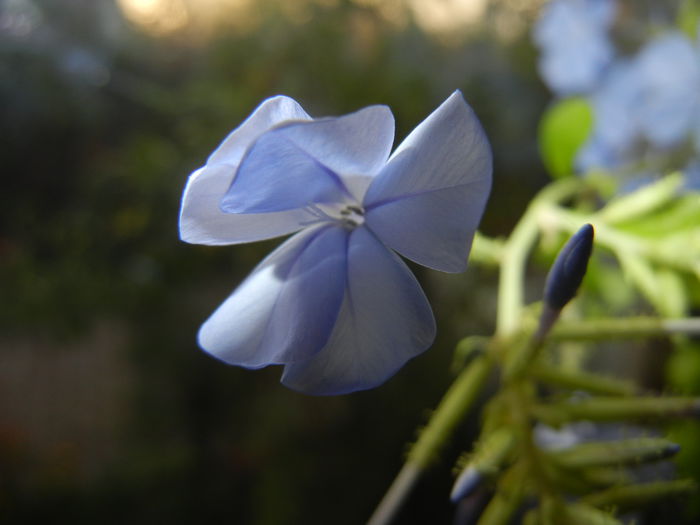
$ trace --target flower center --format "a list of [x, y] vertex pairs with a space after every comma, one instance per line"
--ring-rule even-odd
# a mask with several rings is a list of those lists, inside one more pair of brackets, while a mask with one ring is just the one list
[[336, 222], [346, 229], [352, 229], [364, 223], [364, 211], [362, 207], [356, 204], [338, 203], [340, 204], [314, 204], [312, 203], [306, 206], [305, 210], [315, 218], [303, 224], [306, 225], [315, 224], [321, 222]]

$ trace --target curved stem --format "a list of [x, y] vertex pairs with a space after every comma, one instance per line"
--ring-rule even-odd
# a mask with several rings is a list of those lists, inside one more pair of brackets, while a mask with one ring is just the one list
[[557, 340], [582, 341], [622, 340], [641, 339], [668, 336], [677, 334], [700, 335], [700, 317], [672, 319], [666, 319], [648, 316], [635, 317], [572, 321], [568, 320], [561, 320], [553, 329], [549, 339]]
[[439, 457], [439, 453], [452, 436], [458, 425], [470, 411], [490, 373], [493, 365], [492, 361], [485, 356], [478, 356], [460, 374], [446, 393], [433, 414], [428, 424], [421, 433], [417, 441], [411, 448], [406, 462], [369, 521], [369, 525], [389, 525], [395, 517], [423, 472]]
[[568, 178], [553, 183], [546, 187], [535, 197], [508, 239], [503, 249], [501, 260], [496, 334], [500, 336], [508, 335], [517, 329], [524, 303], [523, 292], [524, 273], [528, 254], [536, 241], [539, 230], [540, 213], [542, 209], [572, 196], [580, 189], [583, 183], [580, 179]]

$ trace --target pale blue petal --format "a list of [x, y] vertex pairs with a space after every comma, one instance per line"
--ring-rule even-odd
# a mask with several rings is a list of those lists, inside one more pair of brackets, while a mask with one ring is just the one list
[[575, 163], [577, 170], [586, 173], [593, 170], [606, 170], [613, 169], [619, 165], [621, 161], [620, 157], [612, 152], [609, 148], [596, 137], [593, 137], [582, 146], [577, 153]]
[[326, 347], [319, 353], [306, 361], [286, 365], [282, 379], [283, 384], [298, 391], [318, 395], [341, 394], [376, 387], [393, 375], [405, 362], [421, 353], [431, 345], [435, 335], [435, 323], [430, 306], [417, 281], [405, 264], [365, 228], [359, 227], [351, 233], [348, 245], [347, 280], [344, 300], [333, 331]]
[[345, 116], [282, 125], [262, 135], [247, 153], [226, 196], [222, 201], [222, 210], [231, 213], [257, 213], [283, 211], [303, 207], [311, 203], [327, 203], [343, 201], [352, 196], [356, 198], [342, 181], [342, 177], [348, 177], [350, 183], [359, 176], [371, 176], [377, 173], [387, 160], [393, 140], [394, 121], [391, 113], [386, 106], [373, 106]]
[[219, 147], [212, 153], [207, 162], [209, 164], [219, 164], [223, 163], [233, 166], [237, 166], [248, 148], [260, 135], [283, 122], [299, 120], [311, 120], [311, 118], [295, 100], [285, 96], [277, 96], [265, 99], [244, 122], [227, 136]]
[[641, 124], [647, 138], [658, 147], [671, 147], [685, 139], [694, 126], [697, 113], [700, 108], [700, 55], [691, 42], [684, 34], [675, 31], [666, 34], [648, 44], [638, 56], [638, 67], [640, 72], [643, 100], [638, 108]]
[[201, 327], [198, 338], [200, 346], [206, 351], [226, 363], [252, 368], [258, 368], [271, 364], [289, 363], [307, 359], [321, 350], [327, 342], [336, 320], [343, 297], [345, 283], [347, 231], [330, 225], [306, 230], [289, 239], [266, 258]]
[[642, 102], [641, 84], [642, 80], [638, 66], [635, 62], [620, 61], [614, 65], [606, 76], [603, 83], [593, 96], [594, 120], [594, 129], [593, 134], [611, 151], [621, 152], [629, 148], [638, 136], [640, 130], [638, 116], [639, 107]]
[[389, 107], [376, 105], [367, 107], [345, 116], [318, 119], [307, 122], [292, 123], [278, 127], [274, 132], [284, 137], [338, 175], [374, 175], [384, 166], [392, 148], [394, 136], [394, 119]]
[[491, 186], [492, 159], [488, 141], [478, 120], [459, 92], [455, 92], [408, 136], [392, 156], [384, 170], [373, 181], [365, 198], [366, 224], [388, 246], [415, 262], [441, 271], [456, 272], [464, 271], [474, 232], [483, 212]]
[[281, 236], [300, 230], [313, 216], [303, 210], [293, 210], [275, 213], [240, 215], [225, 213], [220, 210], [220, 201], [230, 185], [234, 169], [224, 164], [202, 167], [191, 175], [185, 189], [180, 214], [179, 228], [181, 240], [194, 244], [215, 245], [224, 245], [251, 242]]
[[313, 203], [329, 203], [340, 202], [349, 198], [349, 193], [337, 175], [282, 134], [272, 131], [265, 134], [257, 140], [241, 162], [233, 182], [221, 201], [221, 210], [228, 213], [268, 213], [300, 209]]
[[534, 27], [534, 39], [541, 50], [539, 65], [540, 74], [551, 89], [560, 95], [567, 95], [589, 92], [594, 89], [601, 75], [614, 57], [614, 49], [606, 33], [614, 18], [617, 4], [610, 0], [566, 0], [549, 2], [543, 10], [542, 16]]
[[585, 172], [594, 169], [612, 169], [618, 167], [626, 162], [635, 143], [639, 138], [641, 131], [639, 120], [639, 107], [642, 102], [641, 79], [639, 69], [635, 61], [621, 61], [611, 66], [598, 89], [594, 93], [591, 100], [594, 112], [594, 121], [592, 135], [577, 154], [576, 162], [577, 168]]
[[687, 191], [700, 192], [700, 160], [694, 159], [688, 163], [684, 169], [685, 180], [684, 189]]
[[220, 209], [221, 200], [230, 186], [239, 163], [245, 152], [260, 135], [281, 122], [310, 118], [296, 102], [288, 97], [280, 96], [265, 100], [245, 122], [230, 134], [210, 157], [206, 165], [196, 171], [189, 177], [183, 196], [180, 213], [180, 236], [184, 241], [197, 244], [220, 245], [250, 242], [285, 235], [301, 228], [299, 223], [308, 221], [311, 216], [306, 212], [299, 210], [272, 214], [243, 216], [224, 213]]

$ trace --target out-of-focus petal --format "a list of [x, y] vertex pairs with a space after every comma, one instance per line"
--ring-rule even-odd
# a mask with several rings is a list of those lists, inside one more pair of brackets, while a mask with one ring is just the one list
[[230, 213], [261, 213], [283, 211], [303, 207], [311, 203], [327, 203], [345, 200], [352, 196], [348, 188], [341, 180], [344, 175], [352, 178], [357, 175], [370, 176], [378, 172], [385, 163], [392, 145], [394, 124], [391, 112], [384, 106], [373, 106], [345, 116], [282, 125], [262, 135], [249, 150], [243, 159], [230, 188], [222, 203], [222, 209]]
[[613, 59], [614, 51], [607, 32], [614, 18], [617, 4], [611, 0], [559, 0], [548, 3], [543, 10], [542, 16], [534, 27], [534, 40], [541, 50], [539, 69], [543, 78], [550, 88], [561, 96], [588, 92], [594, 89], [601, 75]]
[[700, 160], [692, 160], [685, 166], [684, 171], [685, 179], [684, 190], [689, 191], [700, 192]]
[[271, 364], [289, 363], [309, 359], [326, 345], [340, 310], [345, 284], [347, 231], [332, 225], [309, 229], [291, 238], [270, 254], [224, 302], [201, 327], [198, 338], [200, 346], [206, 351], [226, 363], [252, 368], [259, 368]]
[[403, 262], [391, 252], [366, 228], [360, 227], [352, 231], [348, 242], [347, 282], [344, 300], [333, 331], [326, 347], [311, 359], [286, 365], [282, 379], [286, 386], [307, 393], [321, 395], [339, 394], [376, 387], [390, 377], [408, 360], [424, 351], [432, 343], [435, 333], [435, 323], [429, 304], [415, 278]]
[[641, 103], [636, 109], [639, 113], [640, 123], [647, 138], [657, 147], [671, 147], [685, 139], [694, 126], [700, 106], [700, 54], [693, 46], [690, 40], [682, 33], [674, 31], [660, 37], [646, 46], [638, 56], [637, 63], [641, 80], [642, 98]]
[[594, 133], [610, 150], [621, 151], [629, 148], [639, 133], [639, 124], [637, 113], [642, 96], [640, 88], [641, 79], [639, 69], [636, 63], [621, 61], [611, 68], [603, 83], [593, 96], [592, 101], [594, 109]]
[[599, 138], [595, 137], [586, 142], [579, 150], [576, 155], [575, 164], [578, 171], [585, 173], [594, 170], [603, 170], [612, 169], [619, 165], [621, 161], [620, 157], [612, 152]]
[[278, 96], [266, 100], [249, 116], [247, 120], [232, 132], [209, 158], [206, 166], [193, 173], [189, 178], [183, 196], [180, 214], [180, 235], [183, 241], [197, 244], [220, 245], [242, 243], [266, 239], [288, 234], [301, 228], [299, 222], [309, 221], [310, 215], [300, 210], [256, 216], [237, 216], [220, 211], [220, 203], [231, 183], [238, 165], [245, 152], [260, 135], [275, 125], [291, 120], [305, 120], [310, 118], [293, 99], [283, 96]]
[[383, 171], [373, 181], [364, 200], [367, 225], [387, 245], [415, 262], [441, 271], [458, 272], [465, 269], [472, 238], [484, 209], [491, 186], [492, 159], [488, 141], [478, 120], [459, 92], [455, 92], [408, 136], [398, 148]]
[[297, 231], [303, 227], [301, 223], [307, 222], [314, 217], [304, 210], [293, 210], [282, 212], [262, 214], [238, 215], [225, 213], [220, 210], [220, 202], [230, 184], [233, 172], [230, 166], [223, 164], [202, 167], [190, 176], [184, 192], [180, 214], [179, 229], [181, 239], [189, 243], [209, 245], [224, 245], [250, 242], [277, 237]]
[[[277, 96], [265, 99], [244, 122], [227, 136], [221, 144], [210, 156], [207, 162], [209, 164], [219, 164], [223, 163], [233, 166], [237, 166], [248, 148], [262, 133], [283, 122], [297, 120], [311, 120], [311, 118], [295, 100], [285, 96]], [[233, 172], [230, 177], [233, 178]]]
[[640, 136], [639, 109], [642, 97], [640, 72], [635, 61], [620, 61], [611, 66], [600, 85], [592, 95], [591, 100], [594, 112], [594, 125], [590, 138], [577, 154], [576, 165], [582, 172], [594, 169], [613, 169], [628, 161], [629, 153]]

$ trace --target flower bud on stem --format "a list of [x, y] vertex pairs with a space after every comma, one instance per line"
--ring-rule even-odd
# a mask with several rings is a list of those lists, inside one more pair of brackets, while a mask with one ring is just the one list
[[548, 274], [544, 291], [544, 305], [538, 330], [535, 336], [536, 339], [543, 339], [556, 321], [562, 309], [576, 294], [586, 272], [593, 246], [594, 232], [592, 225], [586, 224], [577, 231], [568, 241], [560, 251]]

